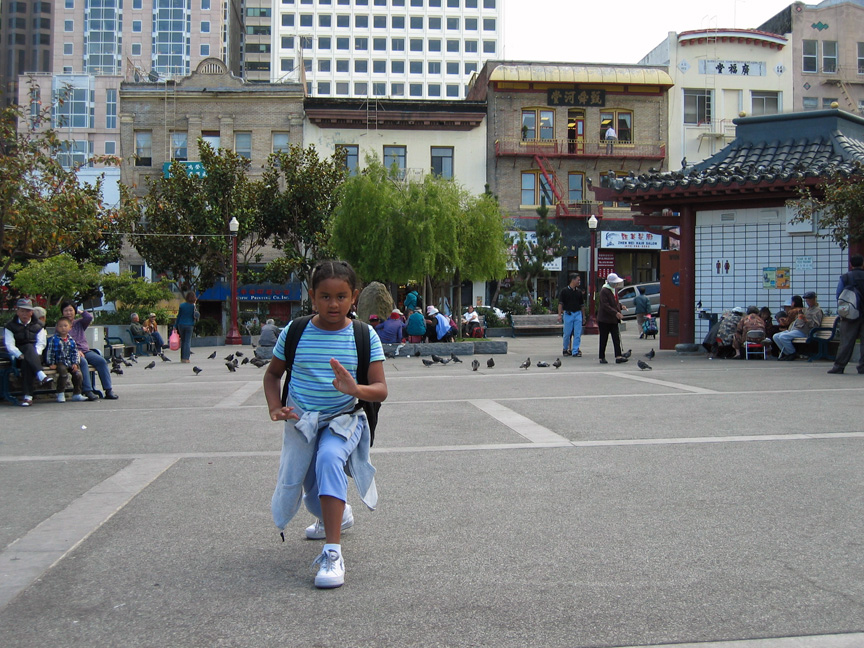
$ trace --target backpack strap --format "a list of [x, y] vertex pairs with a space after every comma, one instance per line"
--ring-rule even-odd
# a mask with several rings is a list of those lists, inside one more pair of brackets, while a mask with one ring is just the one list
[[313, 316], [309, 315], [295, 319], [290, 324], [286, 332], [286, 336], [284, 346], [286, 361], [285, 380], [283, 386], [281, 398], [283, 405], [287, 405], [287, 398], [292, 368], [297, 347], [303, 332]]
[[352, 320], [355, 343], [358, 358], [357, 375], [357, 384], [368, 385], [368, 372], [371, 359], [371, 347], [369, 330], [367, 325], [357, 320]]

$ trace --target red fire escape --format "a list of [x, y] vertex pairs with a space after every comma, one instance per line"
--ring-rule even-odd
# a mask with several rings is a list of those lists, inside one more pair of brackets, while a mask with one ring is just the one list
[[534, 159], [547, 183], [556, 198], [556, 216], [568, 216], [572, 215], [568, 208], [564, 193], [563, 187], [561, 187], [548, 159], [544, 156], [539, 154], [535, 154]]

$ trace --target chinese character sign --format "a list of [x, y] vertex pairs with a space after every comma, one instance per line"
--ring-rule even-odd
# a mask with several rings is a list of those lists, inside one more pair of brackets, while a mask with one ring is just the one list
[[547, 90], [547, 106], [598, 107], [605, 107], [605, 90], [560, 89], [562, 88]]
[[662, 249], [662, 236], [657, 235], [649, 232], [631, 232], [603, 231], [600, 243], [601, 248], [660, 250]]
[[714, 75], [749, 76], [766, 76], [767, 72], [766, 62], [746, 61], [722, 60], [701, 59], [698, 63], [699, 65], [699, 74]]

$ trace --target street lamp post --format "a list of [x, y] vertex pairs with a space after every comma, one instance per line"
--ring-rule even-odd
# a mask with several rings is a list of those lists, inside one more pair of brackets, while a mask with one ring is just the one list
[[588, 279], [589, 287], [588, 297], [589, 301], [588, 317], [583, 328], [583, 334], [599, 334], [599, 330], [595, 313], [596, 293], [595, 248], [595, 236], [598, 223], [596, 216], [591, 215], [587, 222], [590, 235], [590, 251]]
[[225, 345], [242, 345], [242, 340], [238, 328], [237, 280], [237, 236], [239, 228], [239, 222], [236, 217], [233, 217], [229, 223], [229, 229], [231, 233], [232, 243], [232, 264], [231, 287], [231, 300], [230, 327], [225, 339]]

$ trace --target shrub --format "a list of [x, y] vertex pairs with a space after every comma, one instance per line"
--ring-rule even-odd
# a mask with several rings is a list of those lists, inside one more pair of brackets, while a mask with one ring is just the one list
[[201, 318], [195, 325], [193, 331], [196, 336], [201, 337], [217, 336], [222, 335], [222, 328], [220, 323], [213, 318], [205, 317], [207, 318]]

